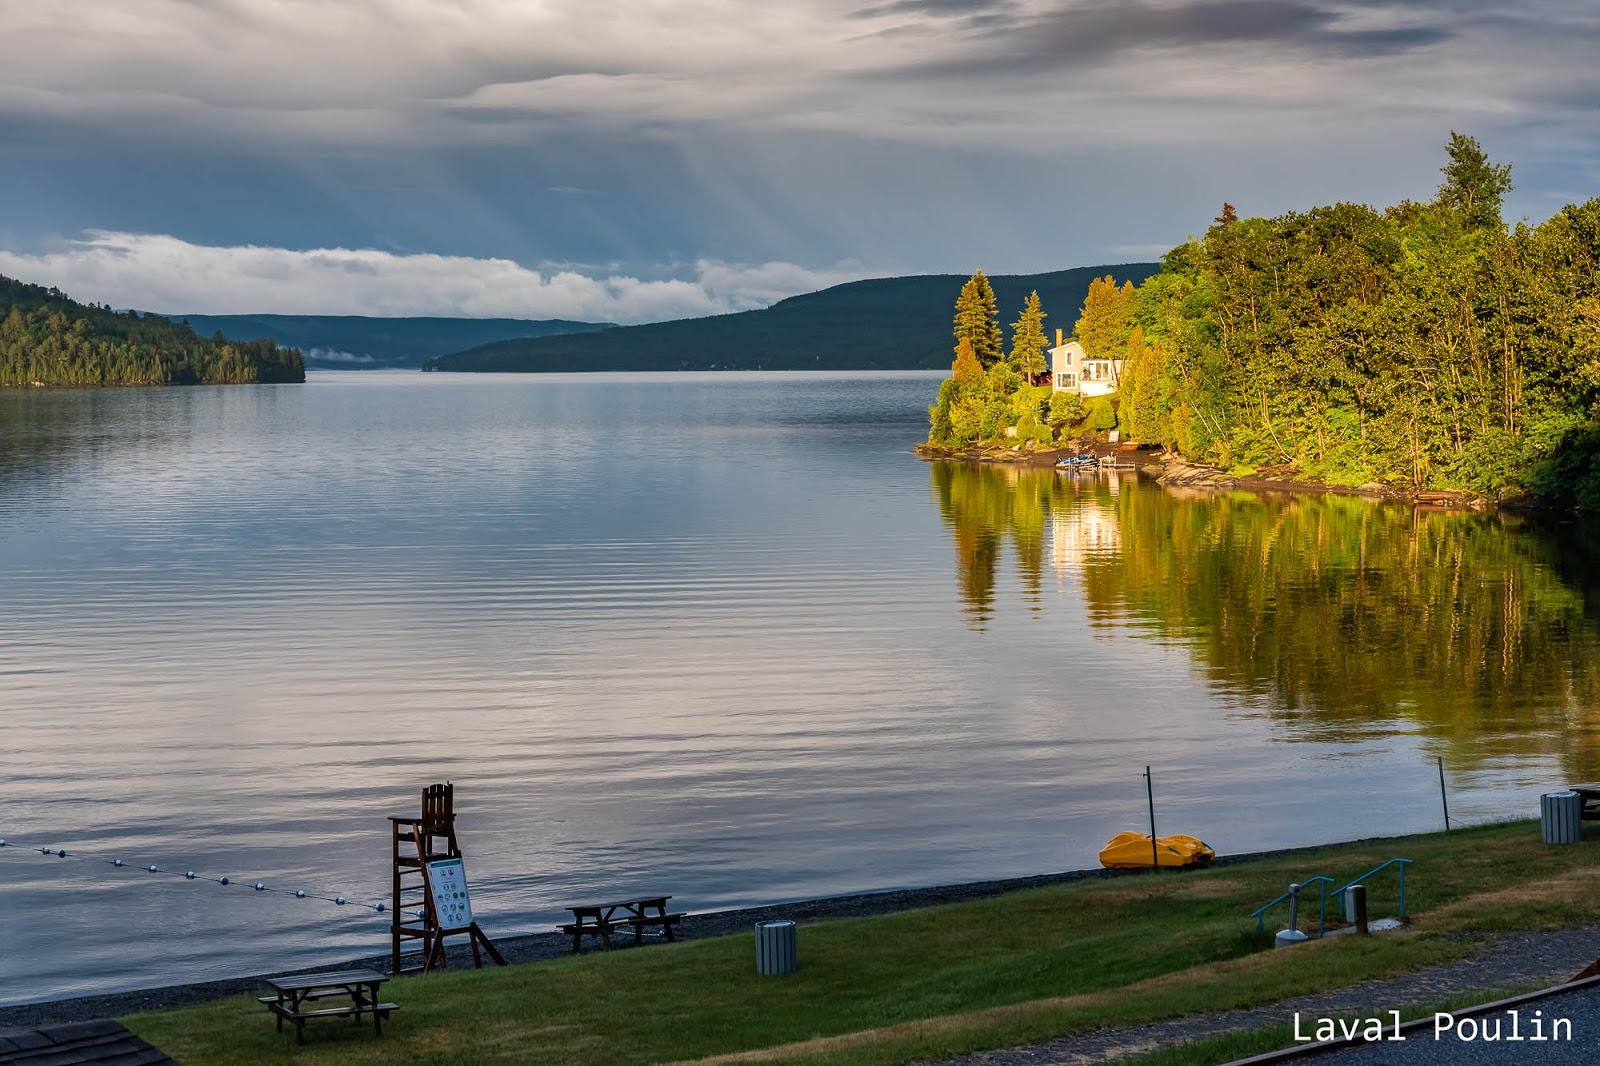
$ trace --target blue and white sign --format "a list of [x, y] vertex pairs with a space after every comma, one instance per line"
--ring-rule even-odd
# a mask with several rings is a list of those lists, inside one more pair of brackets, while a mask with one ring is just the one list
[[469, 892], [462, 858], [452, 858], [428, 863], [428, 881], [433, 909], [440, 928], [446, 930], [465, 929], [473, 923]]

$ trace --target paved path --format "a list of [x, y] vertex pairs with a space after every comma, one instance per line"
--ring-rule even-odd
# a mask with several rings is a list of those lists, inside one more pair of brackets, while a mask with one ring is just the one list
[[[1029, 1046], [978, 1053], [944, 1061], [949, 1066], [1037, 1066], [1107, 1062], [1173, 1044], [1197, 1040], [1227, 1032], [1259, 1028], [1290, 1021], [1297, 1010], [1306, 1018], [1429, 1005], [1463, 995], [1525, 985], [1551, 985], [1567, 980], [1600, 957], [1600, 926], [1583, 929], [1529, 932], [1492, 937], [1477, 937], [1483, 948], [1472, 956], [1409, 974], [1361, 983], [1347, 988], [1246, 1008], [1146, 1025], [1092, 1030]], [[1553, 1044], [1519, 1044], [1544, 1050]], [[1584, 1061], [1600, 1062], [1600, 1055]], [[1317, 1057], [1317, 1066], [1329, 1060]]]

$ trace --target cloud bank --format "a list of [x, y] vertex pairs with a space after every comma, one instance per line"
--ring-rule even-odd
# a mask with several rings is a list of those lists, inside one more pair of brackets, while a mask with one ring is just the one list
[[505, 259], [332, 248], [297, 250], [276, 247], [199, 245], [166, 235], [98, 231], [53, 250], [30, 255], [0, 250], [0, 274], [56, 287], [83, 301], [173, 313], [218, 314], [266, 313], [401, 316], [511, 317], [633, 323], [718, 314], [767, 306], [780, 299], [868, 275], [847, 266], [818, 272], [780, 261], [748, 266], [709, 260], [695, 262], [689, 278], [653, 280], [621, 275], [594, 277], [569, 269], [542, 271]]
[[[1450, 129], [1478, 135], [1492, 155], [1518, 165], [1510, 213], [1535, 218], [1600, 188], [1600, 9], [1593, 0], [633, 0], [612, 0], [598, 16], [593, 0], [0, 0], [0, 245], [38, 252], [59, 236], [94, 230], [178, 236], [200, 247], [432, 248], [488, 262], [619, 264], [578, 281], [540, 270], [541, 298], [649, 316], [657, 299], [681, 310], [738, 305], [694, 263], [868, 263], [884, 272], [1038, 270], [1115, 260], [1117, 247], [1169, 246], [1211, 219], [1223, 199], [1263, 215], [1343, 198], [1379, 203], [1431, 194]], [[682, 264], [683, 290], [661, 287], [661, 264]], [[482, 292], [498, 292], [493, 267], [478, 265]]]

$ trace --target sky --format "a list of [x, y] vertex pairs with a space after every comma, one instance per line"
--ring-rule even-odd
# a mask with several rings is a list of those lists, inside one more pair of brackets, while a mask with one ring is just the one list
[[1247, 214], [1269, 214], [1341, 199], [1384, 204], [1433, 195], [1449, 131], [1470, 132], [1515, 173], [1507, 214], [1537, 221], [1600, 190], [1600, 3], [1570, 0], [550, 0], [0, 0], [0, 273], [59, 286], [80, 299], [168, 312], [499, 315], [636, 322], [745, 309], [855, 277], [936, 272], [1019, 273], [1150, 259], [1205, 227], [1225, 199]]

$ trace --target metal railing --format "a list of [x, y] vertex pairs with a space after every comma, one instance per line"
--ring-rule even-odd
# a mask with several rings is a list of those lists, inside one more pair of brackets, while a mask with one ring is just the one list
[[1316, 876], [1302, 882], [1292, 883], [1289, 890], [1251, 913], [1251, 917], [1257, 918], [1259, 931], [1264, 931], [1264, 916], [1267, 911], [1286, 900], [1290, 901], [1291, 925], [1297, 925], [1297, 909], [1298, 897], [1301, 890], [1314, 883], [1319, 886], [1318, 938], [1322, 937], [1325, 931], [1326, 905], [1328, 895], [1327, 886], [1333, 883], [1333, 878], [1325, 876]]
[[1398, 917], [1405, 918], [1405, 874], [1407, 866], [1413, 864], [1413, 859], [1397, 857], [1377, 866], [1330, 893], [1334, 897], [1339, 898], [1352, 886], [1363, 883], [1369, 878], [1392, 866], [1398, 866]]

